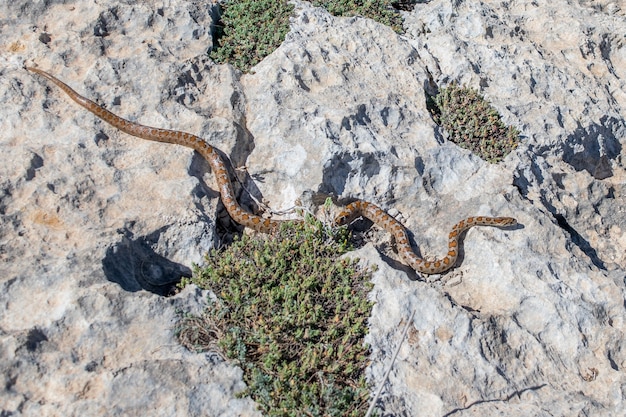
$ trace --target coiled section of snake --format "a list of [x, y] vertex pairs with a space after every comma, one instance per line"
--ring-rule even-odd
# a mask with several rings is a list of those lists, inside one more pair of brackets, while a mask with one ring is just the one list
[[[222, 202], [232, 219], [242, 225], [263, 233], [271, 233], [277, 230], [283, 222], [294, 220], [274, 220], [261, 217], [248, 212], [241, 208], [236, 199], [226, 164], [219, 151], [199, 137], [185, 132], [149, 127], [123, 119], [76, 92], [66, 84], [44, 71], [30, 67], [25, 68], [30, 71], [34, 72], [46, 78], [55, 84], [77, 103], [110, 125], [128, 134], [147, 140], [181, 145], [195, 150], [206, 159], [216, 177]], [[395, 237], [398, 252], [411, 268], [425, 274], [434, 274], [444, 272], [453, 266], [458, 256], [458, 236], [465, 230], [476, 225], [503, 227], [515, 225], [517, 220], [509, 217], [470, 217], [456, 224], [449, 235], [448, 252], [444, 259], [433, 261], [426, 261], [417, 256], [411, 247], [405, 227], [392, 217], [374, 204], [359, 200], [347, 205], [334, 221], [338, 225], [347, 224], [359, 216], [365, 217], [382, 227]]]

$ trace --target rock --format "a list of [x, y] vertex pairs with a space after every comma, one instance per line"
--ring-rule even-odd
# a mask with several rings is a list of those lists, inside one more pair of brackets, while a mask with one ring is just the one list
[[50, 83], [23, 69], [25, 63], [50, 71], [79, 91], [126, 118], [161, 127], [191, 130], [217, 143], [225, 152], [245, 154], [243, 116], [237, 102], [240, 92], [233, 89], [233, 70], [211, 65], [212, 76], [201, 79], [199, 67], [210, 43], [210, 9], [197, 2], [167, 2], [160, 7], [113, 2], [79, 2], [44, 6], [23, 2], [2, 3], [0, 16], [15, 16], [10, 33], [2, 31], [3, 63], [0, 92], [4, 106], [0, 142], [2, 149], [0, 209], [1, 296], [0, 335], [1, 415], [49, 416], [56, 415], [112, 415], [248, 416], [259, 415], [252, 400], [235, 398], [244, 388], [241, 370], [209, 354], [193, 354], [178, 344], [174, 333], [182, 312], [203, 310], [207, 294], [190, 289], [172, 298], [162, 297], [182, 275], [189, 275], [192, 262], [201, 263], [204, 253], [217, 243], [215, 225], [220, 209], [207, 163], [186, 148], [149, 143], [116, 132], [72, 102]]
[[[317, 192], [364, 198], [400, 212], [424, 255], [444, 253], [446, 234], [453, 222], [472, 214], [517, 216], [522, 226], [514, 231], [479, 229], [468, 232], [462, 264], [436, 285], [406, 280], [405, 270], [388, 258], [381, 262], [372, 250], [354, 255], [378, 264], [369, 342], [374, 349], [370, 380], [380, 382], [404, 322], [416, 308], [415, 323], [380, 402], [388, 415], [428, 416], [470, 413], [520, 415], [593, 413], [611, 415], [624, 406], [619, 390], [624, 381], [624, 243], [624, 169], [621, 151], [624, 141], [623, 77], [606, 70], [601, 78], [590, 76], [587, 66], [597, 69], [624, 58], [618, 39], [609, 58], [601, 50], [575, 55], [580, 45], [598, 45], [624, 30], [624, 22], [600, 12], [587, 17], [589, 10], [556, 2], [549, 7], [562, 23], [541, 43], [544, 32], [524, 28], [523, 23], [533, 24], [537, 11], [506, 11], [462, 4], [454, 9], [446, 2], [431, 2], [406, 15], [408, 38], [404, 38], [365, 19], [336, 19], [304, 9], [294, 20], [294, 28], [281, 48], [255, 68], [255, 73], [241, 78], [247, 93], [248, 125], [257, 145], [248, 160], [250, 175], [262, 174], [280, 208], [299, 196], [298, 183]], [[505, 162], [493, 167], [442, 139], [425, 109], [429, 73], [440, 86], [453, 80], [479, 88], [509, 122], [523, 130], [523, 144]], [[520, 34], [506, 28], [520, 19]], [[569, 44], [559, 43], [549, 37], [567, 37]], [[573, 32], [562, 35], [562, 27], [580, 28]]]
[[[372, 364], [367, 374], [374, 385], [381, 384], [395, 347], [402, 346], [378, 404], [386, 415], [617, 415], [624, 407], [626, 351], [624, 298], [626, 294], [626, 171], [624, 165], [626, 86], [625, 10], [616, 2], [538, 1], [530, 5], [434, 1], [417, 4], [413, 12], [403, 12], [407, 32], [403, 37], [367, 18], [334, 18], [323, 10], [298, 1], [291, 30], [282, 46], [245, 76], [208, 60], [212, 7], [196, 2], [133, 5], [112, 1], [43, 5], [20, 2], [0, 6], [0, 14], [13, 28], [0, 34], [5, 62], [0, 90], [3, 105], [0, 216], [1, 289], [0, 366], [5, 389], [0, 393], [3, 415], [125, 414], [176, 415], [258, 415], [252, 400], [235, 398], [244, 387], [239, 369], [210, 355], [186, 352], [174, 339], [177, 311], [201, 311], [206, 295], [191, 288], [173, 298], [163, 297], [173, 279], [187, 273], [220, 238], [214, 226], [224, 219], [211, 170], [196, 154], [180, 147], [145, 142], [113, 130], [68, 100], [59, 90], [22, 68], [35, 64], [116, 113], [145, 124], [197, 133], [229, 155], [246, 190], [278, 212], [300, 202], [314, 206], [326, 195], [371, 200], [401, 217], [421, 255], [438, 257], [445, 253], [447, 232], [455, 222], [470, 215], [515, 216], [521, 225], [514, 229], [474, 228], [467, 233], [456, 269], [441, 276], [420, 277], [400, 263], [386, 234], [373, 227], [365, 238], [374, 241], [353, 254], [377, 267], [371, 328]], [[479, 89], [509, 123], [522, 130], [522, 145], [501, 163], [493, 166], [447, 141], [426, 110], [426, 94], [453, 81]], [[413, 311], [417, 311], [405, 340], [399, 340], [401, 328]], [[241, 199], [247, 208], [255, 205], [245, 192]], [[356, 222], [357, 233], [368, 223]]]

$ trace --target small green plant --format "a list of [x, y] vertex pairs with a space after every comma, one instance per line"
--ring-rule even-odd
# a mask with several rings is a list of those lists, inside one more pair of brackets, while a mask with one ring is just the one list
[[244, 72], [247, 71], [280, 46], [289, 30], [289, 19], [295, 7], [284, 0], [227, 0], [221, 4], [222, 13], [216, 36], [217, 46], [210, 52], [210, 57], [218, 63], [229, 63]]
[[473, 152], [488, 162], [497, 163], [517, 147], [519, 140], [519, 131], [513, 127], [506, 127], [497, 111], [474, 89], [461, 87], [452, 83], [449, 87], [441, 89], [438, 95], [430, 100], [428, 104], [435, 121], [449, 133], [450, 140], [460, 146]]
[[395, 31], [399, 34], [403, 32], [402, 18], [399, 12], [393, 8], [391, 0], [314, 0], [313, 5], [323, 7], [335, 16], [354, 16], [359, 15], [373, 20], [391, 27]]
[[[293, 12], [294, 6], [285, 0], [227, 0], [220, 4], [222, 12], [220, 20], [217, 25], [214, 37], [215, 44], [209, 56], [218, 63], [229, 63], [244, 72], [248, 72], [251, 68], [280, 46], [290, 29], [289, 19]], [[401, 8], [409, 7], [413, 0], [406, 0], [402, 3], [395, 3], [390, 0], [314, 0], [314, 5], [324, 7], [332, 14], [336, 16], [354, 16], [359, 15], [389, 26], [399, 33], [403, 33], [402, 24], [402, 18], [398, 11], [393, 8], [394, 3]]]
[[354, 260], [339, 257], [349, 249], [349, 236], [345, 228], [330, 228], [310, 218], [303, 224], [285, 223], [277, 236], [243, 237], [224, 250], [215, 250], [207, 255], [205, 267], [196, 270], [191, 281], [203, 288], [210, 288], [217, 297], [202, 317], [188, 317], [183, 320], [179, 333], [180, 342], [194, 350], [213, 349], [242, 366], [248, 389], [244, 394], [252, 396], [267, 416], [363, 416], [370, 395], [364, 376], [369, 350], [363, 341], [372, 304], [366, 297], [371, 289], [369, 273], [358, 268]]

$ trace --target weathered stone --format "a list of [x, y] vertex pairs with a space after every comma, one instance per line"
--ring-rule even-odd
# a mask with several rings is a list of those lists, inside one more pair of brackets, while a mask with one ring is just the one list
[[[211, 356], [187, 352], [173, 339], [177, 311], [201, 310], [205, 296], [191, 288], [174, 298], [162, 297], [172, 279], [186, 273], [218, 239], [214, 225], [224, 217], [209, 166], [188, 149], [143, 141], [115, 131], [67, 99], [58, 89], [23, 69], [24, 64], [40, 66], [118, 114], [141, 123], [199, 134], [232, 158], [246, 189], [278, 211], [301, 201], [312, 205], [326, 194], [370, 200], [399, 215], [423, 256], [442, 256], [451, 224], [471, 214], [515, 216], [521, 224], [517, 229], [476, 228], [468, 231], [457, 268], [442, 276], [423, 280], [399, 262], [385, 233], [370, 229], [375, 242], [353, 253], [365, 262], [377, 264], [371, 325], [372, 365], [367, 373], [374, 385], [380, 383], [396, 346], [403, 345], [379, 404], [387, 415], [616, 415], [625, 408], [625, 384], [626, 170], [624, 166], [626, 91], [625, 9], [617, 2], [554, 1], [479, 3], [434, 0], [405, 13], [405, 36], [364, 18], [334, 18], [323, 10], [298, 1], [290, 32], [282, 46], [245, 76], [211, 63], [204, 54], [210, 46], [211, 8], [199, 2], [130, 5], [117, 1], [43, 5], [25, 1], [0, 5], [2, 49], [1, 103], [0, 226], [0, 360], [2, 412], [17, 415], [258, 415], [251, 400], [234, 398], [243, 388], [240, 370]], [[446, 140], [426, 110], [426, 94], [453, 81], [477, 88], [522, 135], [522, 144], [499, 165], [491, 165]], [[399, 341], [400, 330], [413, 311], [417, 312], [405, 341]]]
[[167, 2], [163, 5], [81, 2], [43, 6], [24, 1], [0, 4], [0, 17], [12, 27], [1, 34], [3, 73], [0, 82], [3, 111], [0, 144], [2, 148], [0, 211], [1, 304], [0, 333], [1, 415], [70, 415], [258, 415], [254, 402], [234, 396], [245, 388], [238, 369], [213, 357], [188, 352], [175, 341], [174, 332], [181, 311], [201, 310], [207, 295], [190, 289], [173, 298], [161, 297], [182, 274], [189, 274], [193, 262], [201, 262], [204, 252], [216, 245], [215, 225], [218, 201], [208, 165], [189, 150], [178, 147], [148, 143], [115, 131], [70, 101], [55, 87], [23, 69], [24, 64], [34, 65], [51, 72], [82, 93], [123, 116], [147, 124], [192, 131], [207, 138], [229, 154], [236, 145], [245, 156], [243, 118], [231, 69], [207, 64], [201, 58], [210, 46], [208, 7], [197, 2]]

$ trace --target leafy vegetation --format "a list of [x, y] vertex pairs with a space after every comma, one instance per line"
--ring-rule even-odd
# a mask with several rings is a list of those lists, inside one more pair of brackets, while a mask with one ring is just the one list
[[449, 133], [449, 139], [460, 146], [473, 152], [485, 160], [494, 163], [499, 162], [519, 145], [519, 131], [513, 127], [508, 127], [502, 122], [499, 114], [475, 89], [460, 87], [456, 84], [452, 84], [448, 87], [441, 89], [438, 95], [430, 100], [428, 104], [435, 121]]
[[[245, 73], [280, 46], [289, 30], [289, 19], [295, 7], [284, 0], [227, 0], [220, 4], [222, 15], [215, 34], [215, 46], [209, 56], [218, 63], [229, 63]], [[332, 14], [336, 16], [353, 16], [360, 15], [392, 27], [397, 33], [402, 33], [402, 19], [399, 13], [393, 6], [399, 7], [400, 3], [394, 3], [390, 0], [314, 0], [314, 5], [324, 7]], [[401, 0], [403, 5], [414, 0]]]
[[194, 350], [216, 350], [242, 367], [248, 388], [244, 395], [250, 395], [260, 406], [263, 413], [269, 416], [362, 416], [367, 405], [369, 391], [363, 372], [367, 364], [369, 349], [363, 342], [372, 305], [366, 298], [370, 290], [369, 272], [360, 270], [355, 261], [339, 257], [350, 248], [346, 228], [329, 228], [313, 218], [303, 223], [286, 223], [277, 236], [243, 237], [224, 250], [215, 250], [206, 256], [206, 266], [196, 270], [191, 281], [201, 287], [211, 289], [217, 297], [202, 317], [189, 317], [183, 320], [178, 337], [184, 345]]
[[373, 20], [385, 25], [389, 26], [398, 33], [403, 33], [402, 18], [398, 11], [394, 9], [393, 5], [391, 0], [313, 0], [314, 5], [323, 7], [335, 16], [355, 16], [359, 15]]
[[284, 0], [227, 0], [221, 4], [222, 13], [216, 36], [217, 46], [210, 52], [210, 57], [218, 63], [229, 63], [242, 71], [247, 71], [280, 46], [289, 30], [289, 19], [295, 7]]

